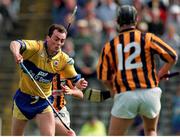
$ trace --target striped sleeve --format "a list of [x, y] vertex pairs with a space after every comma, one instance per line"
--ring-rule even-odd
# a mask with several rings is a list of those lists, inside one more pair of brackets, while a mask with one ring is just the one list
[[100, 80], [111, 80], [112, 78], [112, 71], [111, 69], [113, 68], [111, 63], [112, 57], [110, 55], [110, 43], [106, 43], [101, 53], [98, 61], [97, 70], [97, 78]]
[[158, 37], [154, 35], [152, 35], [151, 40], [151, 44], [150, 44], [152, 49], [156, 51], [156, 53], [160, 55], [161, 59], [165, 61], [166, 62], [170, 63], [171, 62], [176, 62], [178, 58], [176, 51], [169, 45], [167, 44], [162, 40]]

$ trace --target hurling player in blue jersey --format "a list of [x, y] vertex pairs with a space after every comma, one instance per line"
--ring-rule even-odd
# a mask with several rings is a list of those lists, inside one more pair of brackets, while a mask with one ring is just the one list
[[[30, 40], [15, 40], [10, 43], [10, 49], [12, 53], [17, 64], [23, 61], [23, 63], [28, 70], [36, 81], [46, 96], [50, 99], [51, 97], [51, 89], [53, 76], [58, 73], [64, 73], [64, 77], [71, 80], [77, 88], [82, 89], [86, 88], [88, 83], [82, 78], [76, 72], [74, 68], [74, 63], [73, 59], [68, 56], [68, 55], [61, 51], [61, 48], [64, 44], [67, 35], [67, 31], [64, 26], [55, 24], [50, 26], [47, 37], [44, 41]], [[35, 119], [37, 123], [41, 135], [45, 135], [47, 136], [55, 134], [55, 121], [53, 111], [47, 102], [45, 98], [39, 90], [35, 84], [26, 73], [21, 70], [20, 75], [19, 89], [16, 92], [14, 96], [12, 124], [12, 130], [11, 134], [16, 136], [24, 134], [24, 129], [28, 120]]]

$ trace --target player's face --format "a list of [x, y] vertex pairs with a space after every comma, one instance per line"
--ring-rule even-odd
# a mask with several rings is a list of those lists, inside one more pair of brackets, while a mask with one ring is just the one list
[[64, 45], [66, 37], [66, 33], [61, 33], [56, 30], [55, 29], [51, 37], [48, 36], [48, 40], [47, 38], [48, 42], [48, 52], [53, 53], [51, 54], [56, 54], [63, 45]]

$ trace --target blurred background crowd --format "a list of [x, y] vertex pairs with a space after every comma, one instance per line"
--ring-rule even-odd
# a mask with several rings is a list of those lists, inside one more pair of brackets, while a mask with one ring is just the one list
[[[180, 0], [30, 0], [0, 0], [0, 80], [0, 135], [10, 135], [11, 115], [12, 97], [17, 87], [18, 73], [18, 66], [14, 63], [9, 50], [9, 41], [16, 39], [44, 39], [49, 25], [53, 23], [62, 24], [67, 27], [70, 20], [72, 21], [68, 34], [68, 38], [62, 50], [74, 59], [76, 69], [89, 83], [89, 87], [98, 88], [104, 88], [99, 81], [96, 80], [96, 66], [99, 54], [105, 42], [112, 39], [116, 35], [118, 34], [118, 29], [116, 22], [116, 12], [118, 6], [126, 4], [134, 5], [138, 12], [138, 21], [137, 28], [144, 32], [151, 32], [157, 35], [174, 48], [179, 55], [180, 53]], [[161, 82], [160, 86], [163, 90], [162, 99], [162, 110], [161, 112], [158, 131], [159, 135], [180, 135], [180, 79], [177, 77], [165, 82]], [[68, 108], [71, 115], [71, 127], [78, 133], [76, 134], [84, 135], [81, 128], [84, 123], [89, 121], [89, 119], [94, 119], [97, 121], [101, 121], [104, 127], [103, 133], [98, 135], [106, 135], [107, 131], [110, 112], [113, 100], [110, 99], [101, 103], [94, 103], [84, 100], [77, 100], [67, 96]], [[142, 124], [141, 120], [138, 116], [130, 130], [129, 128], [129, 135], [143, 135]], [[26, 134], [29, 135], [39, 134], [37, 130], [34, 122], [30, 122], [27, 127]], [[172, 71], [180, 71], [180, 60], [177, 64]], [[76, 4], [78, 7], [77, 11], [73, 19], [71, 16]]]

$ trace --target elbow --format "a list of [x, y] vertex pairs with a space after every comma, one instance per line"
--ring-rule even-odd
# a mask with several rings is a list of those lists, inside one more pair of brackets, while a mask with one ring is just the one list
[[80, 89], [76, 89], [74, 93], [73, 92], [73, 96], [79, 99], [83, 99], [84, 98], [84, 94], [83, 93]]
[[81, 101], [84, 97], [84, 94], [82, 92], [82, 95], [80, 97]]
[[84, 95], [82, 91], [81, 92], [79, 95], [79, 99], [81, 99], [81, 101], [84, 97]]
[[176, 55], [173, 60], [170, 64], [175, 65], [177, 63], [178, 59], [178, 55]]
[[174, 54], [174, 58], [173, 61], [174, 59], [174, 64], [176, 64], [178, 60], [178, 56], [177, 51], [175, 55]]
[[17, 42], [15, 41], [11, 41], [10, 43], [10, 47], [14, 45], [16, 45]]
[[15, 41], [11, 41], [10, 44], [10, 49], [12, 49], [12, 48], [15, 43]]
[[11, 41], [10, 44], [10, 49], [12, 49], [16, 46], [20, 46], [18, 42], [16, 41]]
[[172, 59], [168, 59], [170, 60], [166, 62], [169, 64], [174, 65], [177, 63], [178, 59], [178, 54], [174, 54], [171, 58]]
[[176, 64], [178, 60], [178, 56], [177, 54], [174, 62], [176, 63], [174, 64]]

